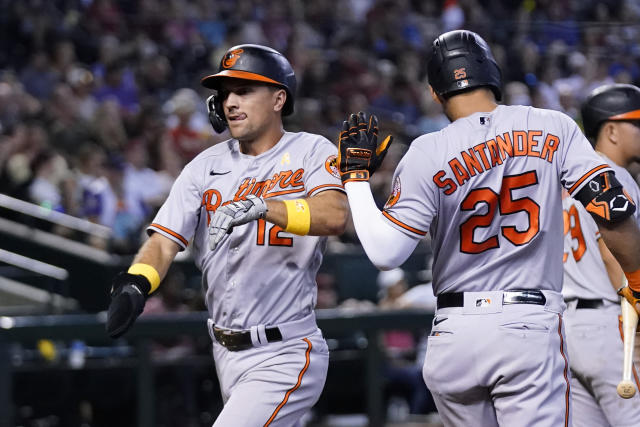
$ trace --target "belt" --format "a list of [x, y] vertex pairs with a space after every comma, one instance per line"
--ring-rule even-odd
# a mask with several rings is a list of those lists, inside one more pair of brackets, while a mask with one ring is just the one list
[[[523, 304], [546, 305], [546, 298], [540, 290], [523, 289], [521, 290], [515, 290], [503, 291], [503, 305], [518, 304]], [[464, 292], [454, 292], [452, 293], [443, 293], [437, 296], [437, 309], [452, 307], [464, 307]]]
[[578, 298], [577, 300], [576, 309], [596, 309], [601, 307], [605, 304], [604, 303], [602, 299], [584, 299]]
[[[213, 331], [214, 336], [218, 342], [230, 351], [242, 351], [254, 347], [252, 341], [250, 331], [236, 331], [218, 328], [214, 326]], [[277, 327], [265, 328], [265, 334], [268, 342], [273, 342], [282, 341], [282, 335], [280, 329]]]

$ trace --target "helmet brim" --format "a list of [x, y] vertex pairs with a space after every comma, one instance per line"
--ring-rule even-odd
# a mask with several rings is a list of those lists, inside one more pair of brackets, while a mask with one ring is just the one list
[[216, 90], [218, 89], [222, 78], [232, 78], [255, 81], [273, 84], [280, 86], [284, 86], [282, 83], [261, 75], [255, 73], [244, 71], [227, 69], [212, 75], [206, 76], [201, 80], [201, 84], [205, 87]]
[[640, 109], [639, 109], [631, 111], [609, 117], [607, 120], [636, 120], [640, 119]]

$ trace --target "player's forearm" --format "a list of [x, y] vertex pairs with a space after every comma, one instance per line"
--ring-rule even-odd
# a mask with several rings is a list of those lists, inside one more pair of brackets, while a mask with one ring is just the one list
[[158, 233], [153, 233], [147, 241], [142, 246], [136, 255], [132, 264], [142, 263], [152, 266], [158, 273], [161, 281], [165, 276], [171, 263], [179, 250], [179, 245]]
[[633, 272], [640, 269], [640, 230], [633, 217], [629, 217], [622, 222], [611, 224], [604, 223], [598, 220], [598, 225], [604, 242], [618, 262], [624, 272]]
[[607, 271], [608, 276], [613, 287], [617, 291], [620, 287], [624, 285], [624, 273], [622, 269], [611, 252], [606, 246], [603, 239], [598, 239], [598, 243], [602, 259], [604, 264]]
[[380, 269], [385, 270], [395, 268], [403, 264], [416, 247], [419, 240], [412, 238], [389, 225], [375, 204], [368, 182], [348, 182], [345, 186], [347, 193], [351, 212], [355, 228], [361, 244], [372, 263]]
[[[310, 225], [308, 234], [317, 236], [328, 235], [338, 235], [344, 232], [348, 218], [348, 206], [346, 196], [342, 193], [337, 191], [329, 190], [319, 194], [316, 196], [305, 199], [309, 207], [310, 215]], [[286, 229], [289, 223], [289, 215], [284, 201], [270, 200], [266, 201], [268, 210], [265, 219], [269, 222]]]

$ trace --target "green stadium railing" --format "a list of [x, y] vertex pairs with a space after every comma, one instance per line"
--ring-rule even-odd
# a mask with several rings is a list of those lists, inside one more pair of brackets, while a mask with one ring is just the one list
[[[417, 330], [430, 331], [433, 312], [418, 310], [353, 312], [337, 309], [317, 310], [318, 323], [325, 337], [342, 336], [346, 333], [361, 332], [367, 337], [367, 345], [364, 351], [366, 379], [366, 407], [370, 427], [382, 426], [384, 422], [383, 383], [380, 373], [383, 360], [379, 332], [386, 330]], [[13, 427], [13, 401], [12, 397], [13, 379], [13, 368], [11, 358], [13, 343], [32, 345], [39, 339], [64, 340], [76, 339], [108, 344], [114, 344], [105, 333], [105, 313], [85, 315], [68, 315], [0, 317], [0, 427]], [[155, 425], [154, 370], [150, 355], [150, 342], [155, 338], [184, 335], [197, 336], [209, 336], [206, 327], [207, 312], [197, 312], [184, 314], [150, 315], [140, 318], [126, 336], [126, 340], [137, 348], [137, 427], [151, 427]]]

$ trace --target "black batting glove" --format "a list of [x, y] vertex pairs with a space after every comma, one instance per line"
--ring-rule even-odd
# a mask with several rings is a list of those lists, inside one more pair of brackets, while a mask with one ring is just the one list
[[366, 113], [360, 112], [356, 114], [351, 114], [348, 120], [343, 122], [343, 128], [339, 138], [339, 153], [338, 164], [343, 184], [350, 181], [368, 181], [369, 177], [379, 168], [393, 139], [391, 135], [387, 136], [382, 142], [378, 144], [378, 121], [376, 115], [372, 115], [367, 119]]
[[111, 294], [111, 301], [108, 310], [106, 330], [111, 338], [117, 338], [124, 334], [132, 325], [136, 319], [142, 312], [144, 308], [146, 299], [151, 289], [151, 285], [148, 280], [143, 275], [135, 275], [124, 272], [120, 272], [113, 280]]

